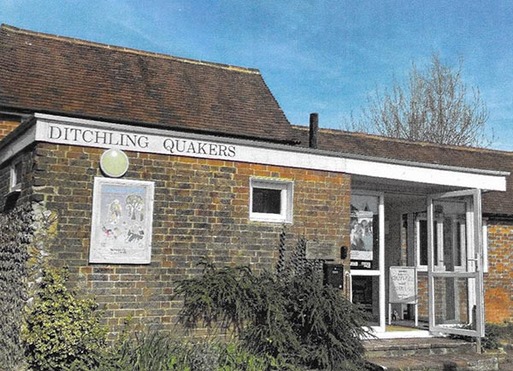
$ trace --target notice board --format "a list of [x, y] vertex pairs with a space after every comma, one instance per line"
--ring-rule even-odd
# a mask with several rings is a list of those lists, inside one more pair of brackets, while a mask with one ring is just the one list
[[416, 269], [415, 267], [397, 266], [390, 267], [389, 282], [389, 303], [414, 304], [417, 302], [417, 284]]

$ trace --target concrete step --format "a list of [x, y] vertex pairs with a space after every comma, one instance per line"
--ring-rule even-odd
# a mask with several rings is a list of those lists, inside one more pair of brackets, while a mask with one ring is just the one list
[[384, 357], [370, 358], [369, 362], [375, 366], [374, 370], [401, 371], [435, 371], [439, 370], [448, 371], [492, 371], [499, 370], [499, 365], [497, 357], [484, 354], [446, 354], [444, 355], [439, 355], [395, 357]]
[[397, 339], [375, 339], [363, 341], [367, 357], [400, 357], [416, 355], [439, 355], [457, 353], [470, 353], [475, 352], [475, 344], [462, 340], [457, 340], [446, 338], [419, 338]]
[[364, 341], [366, 359], [375, 366], [375, 370], [404, 371], [429, 371], [433, 370], [456, 371], [489, 371], [498, 370], [498, 356], [488, 354], [476, 354], [475, 349], [475, 344], [466, 341], [443, 338], [410, 338], [408, 339], [380, 339]]

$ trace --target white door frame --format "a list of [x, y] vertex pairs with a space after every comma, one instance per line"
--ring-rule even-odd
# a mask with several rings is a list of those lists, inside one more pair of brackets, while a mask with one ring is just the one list
[[[428, 210], [428, 283], [429, 309], [429, 328], [431, 333], [440, 334], [455, 334], [480, 338], [484, 336], [484, 301], [482, 259], [482, 226], [481, 193], [480, 189], [467, 190], [451, 192], [428, 196], [427, 202]], [[434, 251], [435, 247], [433, 230], [434, 212], [434, 200], [449, 199], [455, 197], [466, 197], [466, 225], [468, 242], [466, 260], [462, 265], [466, 267], [465, 271], [444, 271], [437, 269], [438, 262], [434, 262]], [[475, 304], [475, 318], [469, 312], [470, 317], [476, 325], [474, 329], [469, 329], [447, 325], [441, 326], [435, 322], [435, 288], [434, 284], [435, 278], [469, 279], [469, 304]], [[439, 254], [438, 258], [443, 259]]]
[[[379, 324], [376, 326], [369, 326], [373, 331], [378, 333], [386, 331], [386, 316], [385, 277], [385, 216], [384, 197], [384, 193], [380, 192], [359, 190], [354, 190], [351, 194], [358, 195], [378, 196], [378, 202], [379, 223], [379, 247], [378, 252], [379, 256], [378, 269], [369, 270], [355, 269], [351, 269], [350, 272], [351, 278], [357, 276], [378, 277], [379, 285]], [[352, 299], [352, 291], [351, 293], [351, 301]]]

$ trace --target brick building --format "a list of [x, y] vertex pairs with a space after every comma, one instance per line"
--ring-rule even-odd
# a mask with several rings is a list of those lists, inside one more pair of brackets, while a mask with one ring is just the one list
[[[343, 293], [372, 312], [375, 331], [384, 333], [387, 313], [394, 314], [395, 320], [414, 318], [428, 325], [431, 332], [481, 333], [483, 322], [513, 321], [512, 254], [509, 240], [513, 238], [511, 185], [512, 153], [417, 143], [332, 130], [317, 130], [313, 115], [311, 128], [291, 126], [258, 70], [173, 57], [2, 26], [0, 30], [0, 189], [4, 213], [17, 205], [31, 203], [35, 211], [54, 217], [53, 234], [47, 242], [49, 264], [69, 266], [73, 279], [92, 293], [103, 306], [109, 323], [114, 330], [129, 316], [142, 323], [171, 326], [180, 303], [171, 301], [174, 282], [198, 272], [197, 264], [204, 256], [219, 264], [246, 264], [257, 270], [274, 268], [278, 258], [279, 235], [286, 230], [288, 250], [302, 237], [307, 240], [307, 255], [345, 268], [339, 278]], [[418, 306], [408, 297], [414, 285], [418, 290]], [[473, 323], [472, 330], [460, 328]]]

